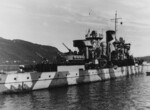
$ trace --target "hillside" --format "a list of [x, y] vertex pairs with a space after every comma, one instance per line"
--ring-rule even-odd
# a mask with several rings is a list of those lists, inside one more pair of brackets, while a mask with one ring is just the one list
[[[43, 45], [37, 44], [36, 44], [29, 42], [21, 40], [11, 40], [5, 39], [0, 37], [0, 64], [28, 64], [40, 62], [42, 61], [42, 57], [47, 58], [49, 61], [50, 62], [54, 61], [56, 57], [57, 53], [60, 53], [58, 49], [54, 47], [50, 46]], [[146, 56], [142, 57], [137, 57], [140, 58], [146, 61], [150, 62], [150, 56]]]
[[35, 62], [39, 62], [42, 60], [42, 56], [43, 57], [47, 58], [51, 63], [53, 61], [55, 56], [56, 56], [59, 51], [57, 48], [50, 46], [36, 44], [29, 42], [21, 40], [9, 40], [2, 38], [0, 38], [0, 64], [14, 64], [14, 63], [18, 64], [31, 63]]
[[138, 57], [144, 60], [145, 61], [150, 62], [150, 56], [145, 56], [141, 57]]

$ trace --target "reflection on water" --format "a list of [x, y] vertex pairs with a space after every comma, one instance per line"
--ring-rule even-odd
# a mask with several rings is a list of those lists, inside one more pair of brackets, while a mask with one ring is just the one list
[[94, 83], [75, 86], [56, 88], [54, 88], [50, 90], [45, 90], [35, 91], [28, 93], [13, 94], [5, 95], [0, 95], [0, 110], [53, 110], [149, 110], [150, 108], [150, 76], [138, 75], [137, 76], [133, 76], [126, 78], [122, 78], [114, 80]]

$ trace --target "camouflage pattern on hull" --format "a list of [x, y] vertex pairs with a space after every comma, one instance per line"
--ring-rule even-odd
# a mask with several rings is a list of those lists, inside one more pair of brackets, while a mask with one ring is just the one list
[[13, 72], [2, 74], [0, 74], [0, 93], [11, 92], [20, 92], [36, 90], [43, 89], [60, 86], [65, 86], [78, 84], [82, 83], [86, 83], [99, 81], [113, 79], [119, 77], [143, 73], [148, 72], [150, 71], [150, 65], [136, 66], [130, 66], [114, 68], [104, 69], [93, 69], [85, 70], [84, 66], [80, 66], [82, 65], [78, 66], [64, 66], [60, 67], [58, 72], [36, 72], [29, 72], [21, 73]]

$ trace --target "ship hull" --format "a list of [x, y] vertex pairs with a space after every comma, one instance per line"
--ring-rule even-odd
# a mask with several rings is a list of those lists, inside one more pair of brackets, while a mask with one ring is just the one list
[[85, 70], [83, 66], [75, 66], [77, 67], [72, 66], [68, 67], [69, 66], [63, 66], [58, 69], [61, 71], [55, 72], [35, 72], [37, 71], [31, 72], [19, 73], [15, 72], [11, 72], [3, 74], [0, 74], [0, 93], [9, 93], [20, 92], [31, 91], [35, 90], [46, 89], [54, 87], [66, 86], [79, 84], [83, 83], [87, 83], [106, 80], [113, 79], [120, 77], [138, 74], [145, 73], [150, 71], [150, 66], [148, 65], [143, 65], [141, 66], [127, 66], [114, 68], [98, 69], [91, 69]]

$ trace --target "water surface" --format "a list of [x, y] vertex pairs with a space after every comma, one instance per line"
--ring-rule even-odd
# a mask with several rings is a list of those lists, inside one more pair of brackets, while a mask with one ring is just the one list
[[7, 95], [3, 94], [0, 95], [0, 110], [150, 110], [150, 76], [140, 75], [135, 75], [137, 76], [126, 77], [108, 81], [85, 84], [73, 86], [57, 88], [55, 88], [48, 90], [43, 90], [17, 94], [11, 94]]

